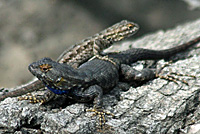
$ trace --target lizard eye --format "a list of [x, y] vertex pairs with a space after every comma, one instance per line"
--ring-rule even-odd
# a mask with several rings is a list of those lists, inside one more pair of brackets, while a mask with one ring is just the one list
[[128, 24], [129, 29], [131, 29], [135, 26], [133, 24]]
[[41, 71], [43, 72], [47, 72], [53, 67], [48, 64], [44, 64], [39, 66]]

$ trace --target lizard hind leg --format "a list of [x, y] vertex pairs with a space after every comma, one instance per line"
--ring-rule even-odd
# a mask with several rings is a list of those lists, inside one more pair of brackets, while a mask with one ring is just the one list
[[185, 76], [195, 78], [197, 78], [193, 75], [183, 74], [175, 72], [168, 72], [170, 73], [164, 76], [163, 73], [163, 69], [167, 66], [171, 64], [171, 62], [168, 63], [164, 64], [163, 66], [158, 69], [155, 70], [155, 69], [146, 68], [141, 70], [142, 71], [139, 71], [127, 65], [123, 64], [121, 66], [121, 73], [123, 77], [124, 80], [127, 81], [138, 81], [142, 82], [140, 81], [150, 80], [156, 78], [166, 79], [165, 80], [176, 82], [174, 83], [178, 84], [178, 80], [179, 81], [187, 85], [188, 85], [188, 82], [185, 80], [175, 77], [176, 76]]
[[141, 70], [140, 71], [135, 69], [130, 66], [125, 64], [121, 64], [120, 69], [121, 67], [120, 73], [122, 77], [123, 80], [126, 81], [130, 82], [131, 81], [141, 81], [139, 82], [143, 81], [150, 80], [154, 78], [155, 78], [156, 74], [155, 76], [155, 69], [145, 68]]

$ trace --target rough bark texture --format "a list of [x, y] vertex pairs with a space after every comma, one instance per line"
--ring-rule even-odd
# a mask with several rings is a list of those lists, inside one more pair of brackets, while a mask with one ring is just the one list
[[[195, 130], [192, 128], [199, 128], [200, 122], [200, 107], [199, 103], [200, 81], [199, 79], [200, 75], [200, 50], [198, 47], [200, 43], [186, 52], [180, 53], [173, 57], [174, 62], [170, 65], [164, 68], [164, 74], [168, 74], [170, 72], [175, 72], [184, 74], [195, 75], [196, 79], [184, 76], [177, 76], [178, 78], [186, 80], [189, 85], [187, 85], [181, 82], [175, 83], [160, 79], [159, 78], [148, 82], [137, 88], [130, 88], [127, 92], [119, 91], [116, 87], [112, 92], [104, 96], [104, 105], [105, 109], [115, 114], [116, 118], [107, 117], [106, 128], [101, 133], [131, 133], [129, 134], [138, 133], [146, 133], [150, 134], [161, 133], [196, 133], [200, 132], [200, 130]], [[8, 98], [1, 102], [0, 103], [0, 133], [11, 132], [50, 133], [100, 133], [97, 127], [98, 119], [97, 117], [91, 117], [92, 113], [85, 112], [85, 109], [92, 107], [92, 104], [72, 103], [68, 100], [64, 99], [56, 99], [45, 105], [35, 104], [31, 104], [26, 101], [17, 101], [17, 98]], [[110, 48], [111, 51], [124, 50], [130, 47], [140, 47], [156, 49], [165, 49], [191, 40], [200, 35], [200, 20], [176, 27], [175, 29], [165, 31], [160, 31], [144, 37], [135, 41], [125, 42], [117, 46]], [[157, 67], [161, 66], [167, 63], [163, 60], [159, 60]], [[138, 68], [143, 68], [143, 62], [138, 62], [135, 67]]]

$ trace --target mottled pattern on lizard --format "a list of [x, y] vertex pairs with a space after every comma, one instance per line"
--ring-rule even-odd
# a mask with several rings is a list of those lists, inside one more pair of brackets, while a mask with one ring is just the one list
[[121, 21], [121, 22], [114, 25], [108, 28], [101, 32], [96, 34], [93, 36], [86, 39], [75, 45], [70, 49], [65, 51], [61, 54], [57, 60], [57, 62], [62, 63], [66, 63], [76, 68], [82, 63], [83, 63], [93, 56], [100, 53], [103, 50], [109, 47], [114, 43], [122, 40], [131, 36], [136, 33], [139, 29], [139, 26], [136, 24], [132, 22], [126, 21]]
[[94, 105], [94, 109], [90, 110], [102, 115], [103, 116], [104, 112], [102, 109], [103, 100], [102, 102], [103, 93], [109, 92], [111, 90], [116, 86], [121, 79], [129, 81], [140, 81], [149, 80], [159, 76], [156, 73], [155, 69], [146, 68], [140, 71], [135, 70], [128, 65], [139, 60], [155, 60], [168, 58], [179, 52], [183, 51], [192, 46], [196, 43], [200, 41], [200, 37], [196, 38], [196, 39], [184, 44], [169, 49], [163, 50], [152, 50], [139, 48], [135, 48], [124, 51], [117, 53], [111, 53], [107, 54], [108, 58], [112, 60], [116, 64], [114, 64], [109, 61], [96, 58], [84, 63], [79, 67], [77, 69], [70, 66], [66, 64], [60, 63], [54, 61], [49, 58], [44, 58], [40, 60], [29, 65], [29, 71], [46, 85], [46, 87], [54, 93], [60, 95], [64, 94], [73, 99], [79, 102], [87, 102], [93, 100]]
[[[126, 21], [128, 20], [124, 20], [114, 25], [95, 35], [83, 40], [65, 51], [61, 54], [57, 60], [57, 62], [62, 63], [66, 63], [76, 68], [82, 63], [86, 61], [90, 58], [95, 55], [97, 55], [103, 50], [107, 48], [113, 44], [114, 43], [122, 40], [131, 36], [137, 32], [139, 28], [140, 27], [136, 24], [132, 22]], [[4, 95], [0, 96], [0, 101], [3, 100], [8, 97], [15, 97], [40, 89], [44, 87], [43, 83], [38, 80], [35, 80], [31, 82], [20, 87], [15, 91], [10, 92]], [[47, 97], [46, 99], [52, 94], [50, 93], [46, 93]]]

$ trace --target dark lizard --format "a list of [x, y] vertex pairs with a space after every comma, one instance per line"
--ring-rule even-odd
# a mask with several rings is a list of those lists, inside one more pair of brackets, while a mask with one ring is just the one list
[[200, 41], [200, 37], [199, 37], [189, 42], [169, 49], [161, 50], [154, 50], [138, 48], [134, 48], [124, 51], [116, 53], [108, 53], [107, 56], [110, 60], [106, 60], [95, 58], [84, 63], [77, 68], [73, 68], [72, 66], [54, 61], [49, 58], [44, 58], [29, 65], [28, 70], [35, 76], [44, 83], [47, 88], [54, 93], [60, 95], [64, 94], [70, 98], [75, 100], [78, 102], [87, 102], [93, 100], [94, 106], [92, 110], [89, 110], [99, 114], [101, 118], [105, 112], [102, 108], [103, 103], [102, 98], [104, 93], [111, 91], [121, 80], [128, 81], [140, 81], [149, 80], [158, 77], [159, 75], [155, 69], [146, 68], [140, 71], [138, 71], [130, 67], [129, 65], [139, 60], [150, 60], [167, 59], [175, 54], [185, 50]]
[[[59, 57], [56, 61], [60, 63], [65, 63], [70, 65], [75, 68], [76, 68], [82, 63], [83, 63], [93, 56], [98, 54], [103, 50], [109, 47], [114, 43], [122, 40], [131, 36], [137, 32], [139, 28], [139, 26], [135, 23], [124, 20], [104, 30], [103, 31], [83, 40], [70, 48], [64, 51]], [[14, 97], [22, 95], [40, 89], [44, 87], [44, 84], [40, 81], [36, 79], [16, 89], [15, 91], [9, 92], [7, 94], [0, 96], [0, 101], [1, 101], [8, 97]], [[49, 93], [47, 97], [51, 95], [51, 93]]]

